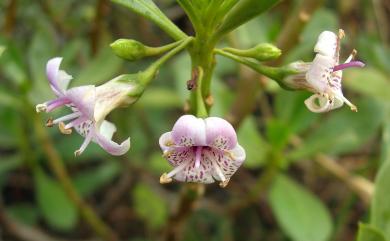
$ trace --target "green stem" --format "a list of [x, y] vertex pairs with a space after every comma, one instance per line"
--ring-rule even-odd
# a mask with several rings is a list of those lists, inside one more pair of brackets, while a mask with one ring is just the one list
[[[196, 89], [196, 103], [197, 107], [196, 112], [196, 116], [201, 118], [205, 118], [209, 115], [208, 114], [205, 104], [203, 100], [202, 92], [202, 88], [201, 81], [200, 81]], [[203, 79], [204, 73], [202, 68], [200, 66], [197, 71], [198, 71], [198, 80], [201, 80]]]
[[184, 40], [180, 40], [180, 41], [175, 42], [165, 45], [157, 47], [154, 47], [146, 46], [147, 48], [147, 56], [154, 56], [162, 54], [178, 46]]
[[[206, 31], [198, 34], [194, 41], [194, 43], [189, 50], [190, 50], [191, 59], [192, 63], [192, 69], [202, 68], [203, 74], [202, 78], [197, 78], [197, 85], [200, 90], [194, 91], [191, 94], [190, 102], [191, 110], [192, 114], [197, 114], [199, 108], [202, 108], [202, 105], [206, 106], [207, 114], [210, 110], [211, 104], [205, 101], [210, 95], [210, 89], [212, 77], [215, 65], [215, 57], [213, 52], [216, 42], [210, 41], [212, 33]], [[201, 97], [199, 94], [197, 91], [201, 91]], [[202, 97], [202, 100], [199, 98]]]
[[236, 55], [226, 52], [220, 49], [215, 49], [214, 52], [221, 55], [231, 59], [239, 63], [243, 64], [260, 73], [266, 76], [275, 80], [279, 80], [284, 76], [282, 75], [281, 74], [281, 68], [266, 66], [260, 64], [244, 58], [236, 56]]
[[151, 65], [144, 71], [140, 74], [142, 74], [146, 76], [144, 78], [140, 78], [140, 84], [144, 85], [144, 86], [148, 85], [153, 78], [153, 77], [157, 72], [162, 65], [172, 57], [185, 48], [192, 40], [193, 42], [193, 37], [189, 37], [183, 40], [182, 40], [180, 44], [169, 52], [163, 56], [161, 57]]

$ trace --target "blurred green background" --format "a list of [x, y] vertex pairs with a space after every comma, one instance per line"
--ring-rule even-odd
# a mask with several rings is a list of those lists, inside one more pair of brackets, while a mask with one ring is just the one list
[[[355, 47], [358, 51], [357, 58], [366, 63], [365, 69], [344, 70], [344, 95], [359, 107], [359, 112], [353, 113], [346, 107], [321, 115], [309, 112], [302, 102], [311, 94], [306, 92], [289, 92], [281, 89], [273, 82], [229, 60], [219, 57], [212, 86], [215, 103], [211, 115], [228, 118], [238, 129], [239, 142], [247, 150], [247, 161], [233, 177], [228, 187], [224, 189], [215, 184], [207, 186], [203, 197], [181, 227], [180, 240], [191, 240], [333, 241], [355, 240], [359, 221], [381, 225], [390, 217], [377, 221], [370, 220], [370, 212], [390, 213], [390, 195], [386, 189], [390, 184], [390, 180], [376, 183], [377, 192], [373, 199], [374, 177], [390, 157], [390, 2], [386, 0], [314, 1], [297, 1], [287, 0], [228, 35], [221, 44], [244, 48], [251, 47], [260, 42], [283, 44], [283, 63], [299, 60], [312, 61], [313, 48], [319, 33], [325, 30], [337, 31], [340, 27], [345, 30], [346, 36], [342, 43], [341, 58], [345, 59]], [[37, 241], [64, 240], [93, 240], [96, 236], [67, 195], [53, 172], [49, 159], [55, 158], [64, 163], [78, 192], [122, 240], [163, 240], [167, 229], [172, 229], [170, 221], [176, 210], [182, 184], [174, 183], [165, 186], [159, 185], [159, 176], [171, 168], [161, 155], [158, 143], [159, 136], [172, 128], [173, 123], [183, 112], [183, 107], [188, 95], [185, 82], [190, 78], [190, 59], [186, 53], [179, 54], [164, 67], [139, 102], [128, 108], [115, 110], [108, 118], [119, 127], [115, 139], [122, 140], [130, 135], [132, 143], [130, 151], [123, 157], [110, 157], [95, 144], [91, 144], [83, 154], [77, 158], [72, 154], [84, 140], [77, 134], [62, 136], [57, 128], [47, 129], [44, 124], [49, 115], [35, 113], [35, 105], [53, 97], [46, 79], [45, 68], [47, 60], [58, 55], [64, 58], [62, 68], [74, 77], [71, 85], [100, 84], [119, 74], [135, 72], [145, 68], [153, 59], [130, 63], [115, 57], [108, 44], [119, 38], [132, 38], [151, 46], [159, 46], [173, 41], [153, 23], [107, 0], [51, 0], [1, 0], [0, 5], [0, 72], [0, 239]], [[164, 13], [186, 33], [192, 34], [191, 24], [174, 0], [154, 0]], [[293, 29], [285, 40], [290, 44], [282, 43], [281, 33], [289, 32], [287, 28]], [[390, 176], [390, 167], [383, 171], [383, 176]], [[64, 109], [53, 114], [58, 116], [68, 111]], [[59, 154], [49, 154], [52, 149]], [[370, 209], [372, 202], [378, 205]]]

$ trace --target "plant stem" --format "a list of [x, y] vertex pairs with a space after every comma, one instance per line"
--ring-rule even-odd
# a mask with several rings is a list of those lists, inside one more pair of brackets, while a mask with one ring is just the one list
[[291, 69], [284, 67], [276, 67], [266, 66], [256, 62], [254, 62], [248, 59], [241, 57], [235, 55], [227, 52], [220, 49], [214, 49], [215, 53], [217, 53], [221, 55], [229, 58], [236, 61], [237, 62], [245, 65], [249, 67], [257, 72], [274, 80], [282, 87], [286, 89], [291, 89], [291, 87], [287, 86], [283, 81], [284, 77], [289, 74], [295, 74]]
[[40, 142], [49, 162], [50, 167], [58, 179], [71, 201], [73, 202], [80, 212], [85, 221], [89, 224], [96, 234], [105, 240], [110, 241], [114, 241], [118, 240], [117, 236], [113, 230], [102, 221], [94, 211], [80, 196], [73, 185], [70, 177], [59, 154], [53, 146], [52, 141], [46, 130], [42, 125], [40, 118], [35, 113], [33, 114], [35, 130]]
[[149, 77], [142, 78], [141, 84], [145, 86], [149, 84], [153, 77], [158, 71], [160, 67], [164, 64], [172, 57], [185, 48], [194, 39], [191, 37], [187, 37], [189, 38], [184, 39], [178, 46], [163, 56], [161, 57], [146, 69], [146, 70], [141, 73], [142, 74]]
[[[212, 40], [212, 33], [205, 32], [201, 31], [203, 32], [198, 33], [191, 48], [189, 49], [192, 63], [192, 67], [193, 71], [199, 68], [203, 70], [203, 74], [202, 78], [197, 78], [197, 89], [191, 93], [190, 101], [191, 111], [193, 114], [197, 114], [199, 108], [202, 108], [202, 105], [206, 106], [207, 116], [209, 112], [211, 107], [211, 103], [209, 103], [205, 100], [210, 96], [210, 89], [212, 77], [215, 65], [215, 57], [213, 52], [216, 42]], [[197, 92], [200, 91], [201, 95]]]
[[163, 240], [168, 241], [175, 241], [180, 240], [181, 233], [186, 221], [192, 213], [196, 206], [196, 202], [199, 198], [203, 196], [205, 187], [204, 188], [204, 184], [194, 183], [187, 183], [182, 190], [178, 204], [178, 208], [175, 214], [170, 217], [167, 223], [167, 228]]

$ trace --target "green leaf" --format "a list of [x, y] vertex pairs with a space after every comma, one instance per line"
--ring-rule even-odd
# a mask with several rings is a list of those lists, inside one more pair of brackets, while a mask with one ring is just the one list
[[68, 231], [74, 228], [77, 222], [78, 216], [76, 208], [70, 200], [58, 182], [49, 177], [40, 169], [36, 168], [34, 171], [34, 178], [36, 190], [36, 196], [38, 205], [46, 222], [53, 228], [60, 231]]
[[162, 226], [166, 222], [168, 215], [167, 206], [165, 202], [161, 197], [161, 196], [156, 194], [148, 185], [142, 184], [138, 184], [135, 188], [133, 192], [134, 203], [134, 207], [137, 214], [142, 218], [149, 224], [151, 228], [158, 228]]
[[390, 160], [390, 119], [388, 116], [387, 118], [383, 124], [381, 149], [381, 162], [384, 163], [388, 160]]
[[386, 241], [386, 240], [382, 232], [374, 227], [367, 224], [359, 223], [359, 228], [358, 232], [357, 241]]
[[233, 30], [255, 17], [259, 15], [278, 3], [281, 0], [240, 0], [232, 9], [230, 12], [228, 12], [223, 22], [217, 31], [217, 35], [222, 35], [227, 33]]
[[[372, 201], [371, 212], [371, 217], [370, 224], [376, 228], [382, 231], [387, 240], [390, 240], [390, 194], [389, 190], [390, 178], [390, 159], [387, 159], [383, 165], [382, 165], [376, 178], [375, 185], [375, 191], [374, 196]], [[389, 148], [387, 145], [385, 148]]]
[[11, 206], [7, 206], [6, 208], [6, 212], [13, 218], [25, 224], [29, 225], [33, 225], [37, 224], [38, 218], [39, 216], [38, 211], [35, 206], [32, 205], [28, 203], [16, 203], [18, 204], [14, 204]]
[[3, 154], [3, 155], [0, 162], [0, 176], [2, 176], [8, 172], [13, 170], [19, 167], [23, 164], [23, 159], [22, 159], [20, 154], [16, 154], [8, 156]]
[[1, 56], [2, 55], [6, 48], [4, 46], [0, 46], [0, 58]]
[[246, 160], [244, 163], [245, 167], [254, 168], [261, 166], [265, 163], [267, 154], [269, 147], [264, 139], [260, 134], [256, 127], [256, 123], [253, 117], [249, 117], [244, 120], [238, 131], [238, 139], [241, 146], [243, 146], [246, 151]]
[[329, 154], [342, 154], [356, 149], [368, 141], [375, 134], [383, 120], [384, 116], [381, 106], [375, 101], [369, 99], [365, 99], [358, 103], [359, 112], [355, 113], [351, 112], [349, 108], [343, 105], [342, 109], [332, 111], [329, 115], [327, 119], [323, 120], [319, 126], [308, 134], [305, 138], [305, 144], [290, 153], [289, 158], [293, 160], [299, 160], [310, 156], [319, 152], [325, 152]]
[[179, 40], [185, 38], [187, 35], [183, 32], [172, 22], [160, 10], [155, 4], [152, 0], [111, 0], [116, 3], [124, 6], [152, 21], [156, 24], [174, 39]]
[[86, 196], [90, 195], [100, 189], [114, 179], [118, 175], [120, 170], [120, 166], [118, 162], [108, 161], [95, 168], [91, 168], [86, 171], [78, 173], [76, 177], [74, 177], [74, 184], [77, 189], [82, 196]]
[[343, 83], [348, 87], [353, 90], [362, 94], [373, 97], [380, 100], [386, 101], [390, 101], [389, 88], [390, 90], [390, 78], [379, 71], [373, 68], [365, 68], [361, 69], [352, 69], [345, 71]]
[[280, 175], [275, 180], [271, 188], [269, 195], [270, 204], [273, 211], [279, 224], [285, 233], [294, 241], [325, 241], [329, 240], [333, 229], [330, 215], [328, 211], [321, 201], [315, 196], [286, 176]]
[[2, 87], [0, 87], [0, 106], [7, 106], [13, 108], [20, 108], [22, 105], [22, 103], [19, 98], [15, 94], [8, 90]]
[[288, 91], [281, 89], [276, 96], [275, 106], [275, 110], [278, 120], [282, 121], [288, 125], [288, 127], [292, 133], [299, 133], [305, 130], [316, 120], [318, 120], [321, 115], [308, 111], [303, 101], [311, 95], [305, 92]]
[[[5, 43], [7, 47], [6, 51], [3, 52], [0, 61], [0, 68], [3, 76], [11, 80], [13, 84], [19, 85], [26, 82], [27, 78], [26, 68], [24, 62], [25, 57], [22, 52], [21, 49], [16, 46], [17, 43], [11, 41]], [[3, 42], [3, 41], [0, 37], [0, 41]]]
[[277, 119], [271, 119], [267, 121], [267, 122], [266, 130], [267, 138], [273, 149], [279, 151], [283, 149], [287, 143], [290, 135], [290, 130], [287, 125], [283, 122]]

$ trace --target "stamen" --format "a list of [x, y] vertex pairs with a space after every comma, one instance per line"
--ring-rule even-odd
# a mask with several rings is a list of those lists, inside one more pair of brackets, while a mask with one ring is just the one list
[[40, 104], [36, 105], [36, 112], [38, 113], [42, 112], [46, 112], [47, 107], [46, 103], [42, 103], [44, 104]]
[[92, 139], [92, 137], [91, 130], [87, 136], [86, 136], [84, 141], [79, 149], [74, 152], [75, 156], [78, 156], [82, 154], [91, 141]]
[[212, 160], [212, 163], [215, 171], [219, 177], [222, 182], [225, 182], [227, 180], [222, 171], [216, 162], [217, 161]]
[[53, 118], [50, 117], [47, 121], [46, 123], [46, 127], [53, 127], [54, 126], [53, 122]]
[[226, 180], [219, 183], [219, 185], [221, 188], [225, 188], [228, 184], [230, 180], [231, 179], [226, 179]]
[[357, 107], [353, 104], [347, 99], [343, 96], [339, 96], [339, 98], [340, 98], [350, 107], [351, 111], [355, 112], [359, 112], [358, 111]]
[[195, 168], [199, 168], [201, 163], [201, 162], [202, 146], [198, 146], [197, 148], [196, 146], [195, 157]]
[[341, 39], [345, 37], [345, 33], [343, 29], [339, 29], [338, 38]]
[[60, 122], [58, 126], [61, 133], [67, 135], [71, 134], [72, 133], [72, 129], [65, 128], [67, 127], [65, 126], [64, 122]]
[[61, 122], [67, 121], [73, 119], [74, 119], [81, 116], [81, 113], [79, 112], [76, 112], [69, 114], [62, 117], [58, 118], [53, 121], [53, 124], [57, 124]]
[[352, 61], [352, 59], [354, 59], [357, 53], [357, 50], [355, 49], [354, 48], [352, 52], [344, 63], [348, 63]]
[[173, 146], [175, 143], [171, 140], [167, 140], [165, 143], [165, 145], [169, 147], [169, 146]]
[[174, 168], [174, 169], [167, 174], [167, 173], [162, 174], [162, 176], [160, 178], [160, 183], [163, 184], [169, 183], [172, 182], [172, 177], [185, 168], [186, 168], [189, 163], [190, 163], [191, 159], [187, 159], [189, 160], [184, 161], [179, 165]]
[[333, 68], [333, 72], [334, 72], [348, 68], [355, 67], [360, 67], [360, 68], [365, 66], [366, 65], [362, 62], [358, 61], [351, 61], [353, 62], [349, 62], [338, 65]]

